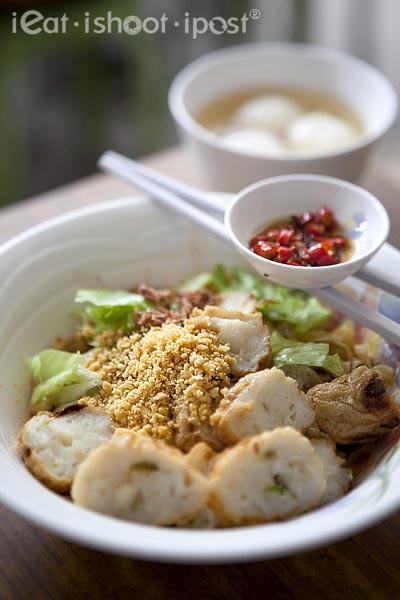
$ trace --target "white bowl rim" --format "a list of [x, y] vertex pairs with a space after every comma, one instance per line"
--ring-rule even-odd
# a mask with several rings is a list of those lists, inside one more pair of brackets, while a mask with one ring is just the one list
[[[175, 77], [170, 86], [168, 93], [168, 103], [169, 109], [176, 122], [206, 143], [236, 156], [278, 162], [296, 162], [316, 161], [350, 154], [356, 150], [366, 147], [382, 137], [391, 127], [397, 115], [399, 103], [394, 87], [387, 77], [379, 70], [367, 62], [352, 55], [333, 48], [314, 44], [291, 42], [257, 42], [239, 45], [234, 45], [210, 52], [187, 64]], [[201, 125], [186, 108], [183, 98], [183, 94], [188, 84], [199, 75], [207, 71], [210, 59], [221, 64], [229, 57], [249, 55], [256, 53], [261, 54], [268, 50], [274, 51], [285, 50], [291, 52], [298, 52], [350, 64], [368, 71], [375, 76], [386, 89], [391, 101], [392, 107], [380, 129], [374, 133], [366, 132], [357, 137], [355, 141], [335, 150], [326, 150], [318, 152], [288, 153], [282, 155], [272, 154], [258, 155], [248, 152], [244, 152], [230, 145], [221, 137]]]
[[[292, 174], [272, 177], [261, 180], [251, 184], [239, 192], [228, 206], [225, 215], [225, 225], [229, 235], [249, 258], [254, 259], [254, 254], [236, 235], [231, 224], [231, 215], [239, 203], [245, 196], [262, 187], [266, 188], [270, 185], [289, 182], [304, 182], [325, 183], [348, 189], [356, 193], [364, 196], [381, 216], [384, 223], [384, 229], [382, 229], [381, 237], [362, 254], [356, 257], [334, 265], [317, 267], [312, 268], [315, 271], [322, 272], [329, 269], [334, 273], [341, 270], [344, 270], [351, 265], [370, 258], [383, 246], [389, 234], [390, 228], [390, 221], [388, 213], [382, 203], [370, 192], [364, 188], [356, 184], [337, 178], [322, 175], [304, 174]], [[266, 259], [262, 259], [271, 263], [280, 270], [287, 273], [289, 279], [291, 273], [302, 273], [309, 272], [310, 267], [300, 266], [293, 266], [279, 263]]]
[[[303, 522], [311, 515], [318, 513], [324, 509], [315, 510], [289, 521], [255, 526], [216, 530], [190, 530], [155, 527], [132, 523], [102, 515], [76, 506], [50, 491], [54, 511], [47, 511], [40, 505], [30, 503], [28, 497], [16, 494], [6, 486], [6, 477], [2, 477], [0, 484], [0, 501], [11, 510], [41, 527], [60, 535], [64, 539], [114, 554], [154, 561], [188, 564], [217, 564], [246, 562], [286, 556], [336, 542], [375, 524], [391, 514], [400, 506], [400, 497], [386, 495], [379, 503], [358, 507], [350, 520], [338, 522], [330, 517], [323, 531], [307, 527], [305, 538], [295, 534], [304, 529]], [[149, 201], [142, 196], [120, 198], [71, 211], [52, 218], [25, 231], [0, 246], [0, 260], [5, 259], [8, 253], [27, 241], [55, 227], [98, 213], [107, 213]], [[279, 538], [272, 544], [268, 534], [289, 526], [291, 530], [291, 536]], [[14, 463], [5, 453], [0, 453], [0, 473], [6, 473]], [[85, 512], [85, 518], [75, 522], [76, 510]], [[27, 470], [26, 477], [33, 477]], [[61, 509], [63, 519], [59, 514]]]

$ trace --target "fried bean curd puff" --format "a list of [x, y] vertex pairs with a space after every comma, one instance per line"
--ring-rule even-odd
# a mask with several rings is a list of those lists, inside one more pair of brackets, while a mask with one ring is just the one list
[[315, 412], [316, 421], [321, 431], [327, 433], [336, 442], [342, 444], [361, 443], [368, 442], [398, 426], [400, 421], [400, 410], [394, 399], [386, 390], [384, 385], [377, 372], [365, 366], [359, 366], [351, 372], [332, 381], [314, 386], [307, 392], [307, 396]]

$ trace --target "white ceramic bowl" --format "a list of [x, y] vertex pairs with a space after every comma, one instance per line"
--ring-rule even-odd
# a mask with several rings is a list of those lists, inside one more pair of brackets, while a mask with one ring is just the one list
[[[225, 212], [225, 223], [229, 236], [240, 253], [260, 275], [275, 283], [301, 289], [316, 289], [335, 285], [363, 267], [382, 246], [388, 236], [390, 227], [388, 214], [382, 204], [371, 194], [361, 187], [339, 179], [313, 175], [292, 175], [272, 178], [258, 182], [242, 190]], [[315, 211], [322, 206], [326, 206], [333, 211], [345, 235], [352, 240], [353, 252], [349, 260], [332, 266], [318, 267], [301, 267], [282, 264], [260, 257], [248, 248], [249, 240], [259, 234], [267, 226], [279, 220], [287, 218], [291, 215], [300, 215], [306, 210]]]
[[67, 539], [109, 552], [156, 561], [192, 563], [215, 563], [247, 561], [281, 556], [328, 544], [372, 525], [399, 507], [400, 469], [400, 451], [389, 447], [395, 443], [393, 438], [383, 441], [371, 463], [370, 474], [354, 490], [334, 504], [285, 522], [223, 530], [199, 531], [155, 527], [126, 522], [84, 510], [45, 488], [26, 469], [16, 453], [16, 436], [28, 416], [29, 376], [24, 357], [35, 353], [50, 343], [56, 334], [66, 335], [72, 332], [74, 321], [71, 310], [75, 290], [80, 287], [100, 286], [122, 287], [145, 281], [153, 284], [170, 285], [189, 275], [211, 267], [218, 261], [230, 265], [237, 263], [238, 256], [234, 251], [183, 221], [141, 198], [109, 202], [62, 216], [30, 230], [4, 245], [0, 251], [0, 382], [0, 500], [14, 511]]
[[[397, 98], [393, 87], [383, 75], [370, 65], [351, 56], [328, 48], [302, 44], [259, 44], [235, 46], [208, 54], [188, 65], [177, 75], [169, 90], [169, 106], [182, 138], [186, 142], [211, 189], [236, 192], [254, 182], [272, 176], [294, 173], [312, 173], [332, 176], [353, 181], [359, 177], [374, 145], [390, 127], [397, 113]], [[262, 86], [276, 86], [309, 89], [340, 99], [352, 107], [364, 122], [365, 133], [348, 146], [335, 150], [301, 156], [277, 156], [263, 157], [247, 154], [232, 148], [219, 136], [200, 125], [195, 118], [204, 107], [214, 100], [228, 94]]]

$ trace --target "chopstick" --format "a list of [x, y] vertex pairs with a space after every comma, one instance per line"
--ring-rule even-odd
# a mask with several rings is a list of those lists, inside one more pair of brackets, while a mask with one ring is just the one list
[[[98, 163], [100, 167], [111, 172], [123, 174], [135, 173], [171, 192], [188, 202], [213, 213], [223, 220], [224, 215], [227, 205], [234, 199], [234, 194], [211, 192], [206, 192], [156, 171], [137, 162], [113, 151], [106, 151], [100, 158]], [[367, 265], [358, 271], [356, 277], [372, 285], [395, 295], [400, 295], [400, 252], [390, 244], [385, 243], [376, 255], [371, 259]], [[399, 265], [398, 269], [393, 268], [397, 264]]]
[[[168, 190], [155, 182], [156, 178], [152, 172], [152, 180], [148, 179], [143, 169], [133, 168], [130, 160], [120, 156], [115, 153], [108, 152], [102, 155], [98, 162], [99, 167], [108, 172], [120, 177], [151, 196], [158, 204], [182, 215], [225, 242], [231, 242], [222, 222], [196, 207], [169, 190], [177, 189], [176, 182], [167, 176], [163, 176], [168, 182]], [[312, 290], [312, 293], [322, 301], [351, 318], [377, 333], [393, 344], [400, 346], [400, 325], [394, 321], [334, 288], [326, 288], [324, 289]], [[191, 186], [182, 183], [186, 193], [190, 193]]]
[[188, 202], [204, 209], [209, 210], [223, 217], [228, 203], [234, 198], [234, 194], [224, 193], [205, 192], [195, 187], [156, 171], [138, 162], [113, 151], [105, 151], [98, 161], [98, 166], [102, 169], [118, 175], [129, 181], [129, 174], [134, 172], [145, 179], [158, 185], [166, 190], [175, 194]]
[[329, 286], [329, 288], [310, 290], [310, 293], [315, 296], [321, 301], [347, 316], [351, 319], [363, 325], [369, 329], [377, 333], [393, 344], [400, 346], [400, 324], [392, 320], [381, 313], [371, 309], [363, 303], [353, 299], [335, 288]]
[[[131, 161], [111, 152], [102, 155], [97, 163], [99, 167], [108, 172], [118, 176], [143, 191], [151, 195], [152, 199], [162, 206], [167, 207], [176, 212], [181, 214], [201, 227], [224, 241], [229, 241], [229, 237], [223, 223], [215, 218], [184, 200], [160, 185], [150, 180], [140, 173], [138, 169], [132, 169]], [[184, 186], [188, 188], [191, 186]]]

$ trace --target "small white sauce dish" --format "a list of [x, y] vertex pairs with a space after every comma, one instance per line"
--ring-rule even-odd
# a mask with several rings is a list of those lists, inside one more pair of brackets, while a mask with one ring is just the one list
[[[292, 175], [271, 178], [251, 185], [240, 192], [225, 213], [225, 225], [232, 242], [243, 257], [260, 275], [275, 283], [301, 289], [316, 289], [335, 285], [362, 268], [383, 245], [389, 233], [390, 225], [388, 214], [382, 204], [371, 194], [363, 188], [345, 181], [323, 176], [309, 175]], [[259, 256], [249, 249], [249, 241], [269, 225], [294, 215], [300, 216], [304, 211], [315, 211], [322, 206], [326, 206], [333, 211], [341, 230], [352, 242], [353, 250], [349, 259], [336, 265], [321, 267], [307, 267], [286, 265]]]
[[[266, 177], [296, 173], [315, 173], [355, 181], [360, 177], [372, 149], [393, 123], [397, 113], [397, 97], [391, 84], [378, 70], [354, 57], [331, 49], [312, 45], [283, 43], [275, 44], [260, 43], [232, 47], [208, 54], [186, 66], [175, 78], [169, 90], [169, 107], [182, 138], [192, 153], [210, 188], [220, 191], [236, 192], [248, 185]], [[342, 147], [303, 154], [288, 154], [264, 156], [252, 155], [230, 145], [220, 136], [199, 124], [196, 118], [204, 107], [213, 101], [230, 94], [274, 86], [310, 90], [335, 98], [349, 106], [362, 119], [364, 132]]]

